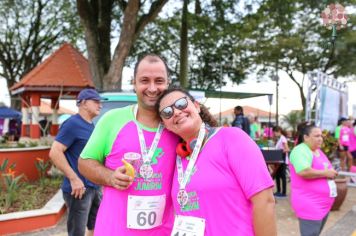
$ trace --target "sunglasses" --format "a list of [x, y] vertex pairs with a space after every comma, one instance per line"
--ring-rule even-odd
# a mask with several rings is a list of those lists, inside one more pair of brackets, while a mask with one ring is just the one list
[[166, 107], [159, 112], [160, 116], [165, 119], [169, 119], [173, 116], [174, 112], [174, 111], [173, 107], [179, 110], [183, 110], [184, 109], [188, 106], [188, 102], [187, 97], [183, 97], [177, 100], [171, 105]]

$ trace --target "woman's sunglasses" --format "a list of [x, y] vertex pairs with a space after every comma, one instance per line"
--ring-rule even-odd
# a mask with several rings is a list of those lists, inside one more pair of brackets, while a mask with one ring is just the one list
[[188, 102], [187, 97], [183, 97], [177, 100], [171, 105], [166, 107], [159, 112], [160, 116], [165, 119], [169, 119], [173, 116], [174, 112], [174, 108], [179, 109], [177, 110], [182, 110], [186, 108], [188, 106]]

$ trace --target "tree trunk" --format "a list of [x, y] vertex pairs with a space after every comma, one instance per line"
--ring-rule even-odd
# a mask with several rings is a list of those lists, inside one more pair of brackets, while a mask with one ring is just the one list
[[113, 0], [90, 1], [84, 0], [77, 0], [77, 7], [81, 22], [85, 29], [85, 36], [86, 44], [88, 52], [88, 59], [92, 77], [96, 88], [100, 90], [104, 88], [104, 83], [103, 79], [108, 70], [111, 61], [110, 44], [111, 18], [112, 9], [113, 5]]
[[189, 87], [188, 86], [188, 18], [187, 20], [188, 14], [188, 6], [189, 0], [184, 0], [183, 7], [181, 23], [181, 32], [180, 53], [180, 72], [179, 77], [180, 85], [185, 88]]

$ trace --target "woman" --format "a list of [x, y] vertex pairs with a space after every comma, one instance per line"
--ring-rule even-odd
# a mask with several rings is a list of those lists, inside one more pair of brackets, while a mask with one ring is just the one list
[[258, 147], [254, 142], [243, 130], [232, 127], [212, 128], [216, 124], [205, 107], [196, 102], [190, 94], [178, 88], [172, 88], [163, 93], [157, 104], [157, 110], [166, 128], [180, 136], [182, 141], [177, 148], [177, 166], [173, 180], [172, 193], [176, 217], [172, 235], [182, 235], [187, 228], [192, 234], [209, 236], [214, 235], [241, 235], [245, 236], [254, 235], [276, 235], [276, 227], [274, 211], [275, 204], [272, 191], [273, 183], [265, 164], [263, 157]]
[[[277, 126], [273, 127], [273, 133], [274, 137], [277, 141], [276, 142], [275, 148], [278, 149], [283, 150], [283, 157], [285, 161], [285, 163], [277, 164], [276, 169], [277, 167], [275, 178], [276, 178], [276, 182], [277, 192], [273, 194], [277, 197], [286, 197], [286, 187], [287, 183], [286, 172], [287, 165], [286, 164], [288, 160], [288, 154], [289, 150], [288, 141], [286, 137], [284, 136], [286, 135], [284, 131], [281, 127]], [[282, 183], [282, 189], [281, 186], [281, 181]]]
[[301, 235], [316, 236], [320, 234], [327, 219], [330, 210], [337, 194], [335, 182], [332, 180], [336, 177], [337, 173], [332, 167], [328, 159], [320, 149], [323, 140], [321, 129], [312, 125], [306, 125], [301, 131], [300, 135], [303, 137], [303, 142], [297, 145], [292, 151], [290, 155], [291, 195], [291, 205], [299, 221], [299, 226]]

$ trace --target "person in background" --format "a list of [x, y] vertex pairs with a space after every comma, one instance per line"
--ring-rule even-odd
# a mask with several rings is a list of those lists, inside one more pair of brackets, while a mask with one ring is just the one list
[[304, 123], [304, 126], [299, 126], [300, 136], [299, 140], [303, 140], [302, 143], [298, 143], [292, 150], [289, 162], [291, 183], [291, 205], [299, 221], [300, 232], [302, 236], [318, 236], [322, 231], [335, 198], [337, 194], [334, 179], [338, 173], [333, 169], [329, 160], [320, 148], [323, 141], [321, 129], [312, 124]]
[[[355, 173], [356, 171], [356, 121], [355, 119], [351, 128], [350, 137], [349, 150], [353, 158], [353, 164], [350, 169], [350, 171]], [[355, 184], [356, 182], [356, 177], [352, 177], [352, 180]]]
[[232, 123], [231, 125], [234, 127], [237, 127], [243, 130], [249, 135], [250, 135], [250, 126], [248, 118], [244, 116], [243, 109], [241, 106], [236, 106], [234, 109], [235, 118]]
[[[273, 194], [277, 197], [285, 197], [287, 196], [286, 191], [287, 193], [287, 184], [286, 171], [288, 160], [288, 153], [290, 149], [289, 150], [288, 142], [285, 131], [280, 127], [279, 126], [275, 126], [274, 128], [273, 126], [273, 134], [276, 141], [276, 143], [275, 148], [278, 149], [283, 150], [283, 157], [285, 162], [277, 165], [275, 168], [277, 168], [276, 175], [275, 174], [277, 191]], [[282, 189], [281, 186], [281, 181], [282, 183]]]
[[[94, 182], [103, 186], [103, 199], [100, 206], [95, 227], [95, 235], [104, 236], [118, 235], [131, 236], [142, 236], [169, 235], [173, 226], [173, 210], [171, 196], [171, 186], [175, 164], [175, 148], [178, 142], [178, 137], [164, 128], [155, 110], [155, 104], [161, 94], [169, 87], [169, 71], [165, 60], [156, 54], [146, 54], [138, 60], [135, 66], [133, 83], [138, 103], [126, 107], [110, 110], [102, 116], [82, 153], [79, 162], [79, 169], [82, 174]], [[122, 159], [132, 163], [135, 172], [134, 176], [129, 176], [130, 168], [123, 165]]]
[[263, 136], [265, 139], [272, 138], [273, 136], [273, 128], [268, 126], [269, 125], [263, 125], [262, 130], [263, 128]]
[[341, 170], [350, 170], [352, 163], [353, 159], [349, 149], [350, 141], [350, 136], [352, 132], [352, 124], [350, 120], [346, 118], [341, 118], [340, 121], [341, 121], [341, 125], [339, 137], [338, 141], [339, 145], [339, 149], [340, 165]]
[[87, 142], [94, 129], [93, 118], [100, 114], [101, 106], [101, 98], [95, 89], [83, 89], [79, 94], [77, 98], [77, 105], [79, 109], [78, 114], [72, 116], [63, 123], [54, 141], [50, 150], [49, 156], [56, 167], [64, 173], [64, 178], [62, 186], [63, 196], [68, 208], [67, 230], [69, 236], [84, 236], [87, 228], [87, 235], [93, 235], [93, 231], [96, 219], [97, 212], [101, 199], [101, 188], [81, 175], [78, 170], [78, 159], [82, 150]]
[[276, 235], [275, 206], [273, 195], [273, 181], [268, 171], [262, 154], [256, 143], [243, 131], [234, 127], [215, 127], [217, 123], [205, 107], [197, 102], [188, 92], [179, 88], [171, 88], [163, 93], [157, 102], [156, 111], [160, 116], [166, 128], [181, 137], [181, 142], [177, 147], [176, 169], [173, 180], [172, 197], [176, 215], [174, 227], [171, 235], [184, 235], [185, 230], [189, 229], [191, 235], [201, 235], [210, 236], [223, 235], [260, 236], [264, 235], [269, 236]]
[[249, 116], [250, 128], [250, 137], [255, 140], [260, 138], [261, 134], [260, 135], [261, 130], [261, 126], [258, 121], [258, 117], [252, 114]]

